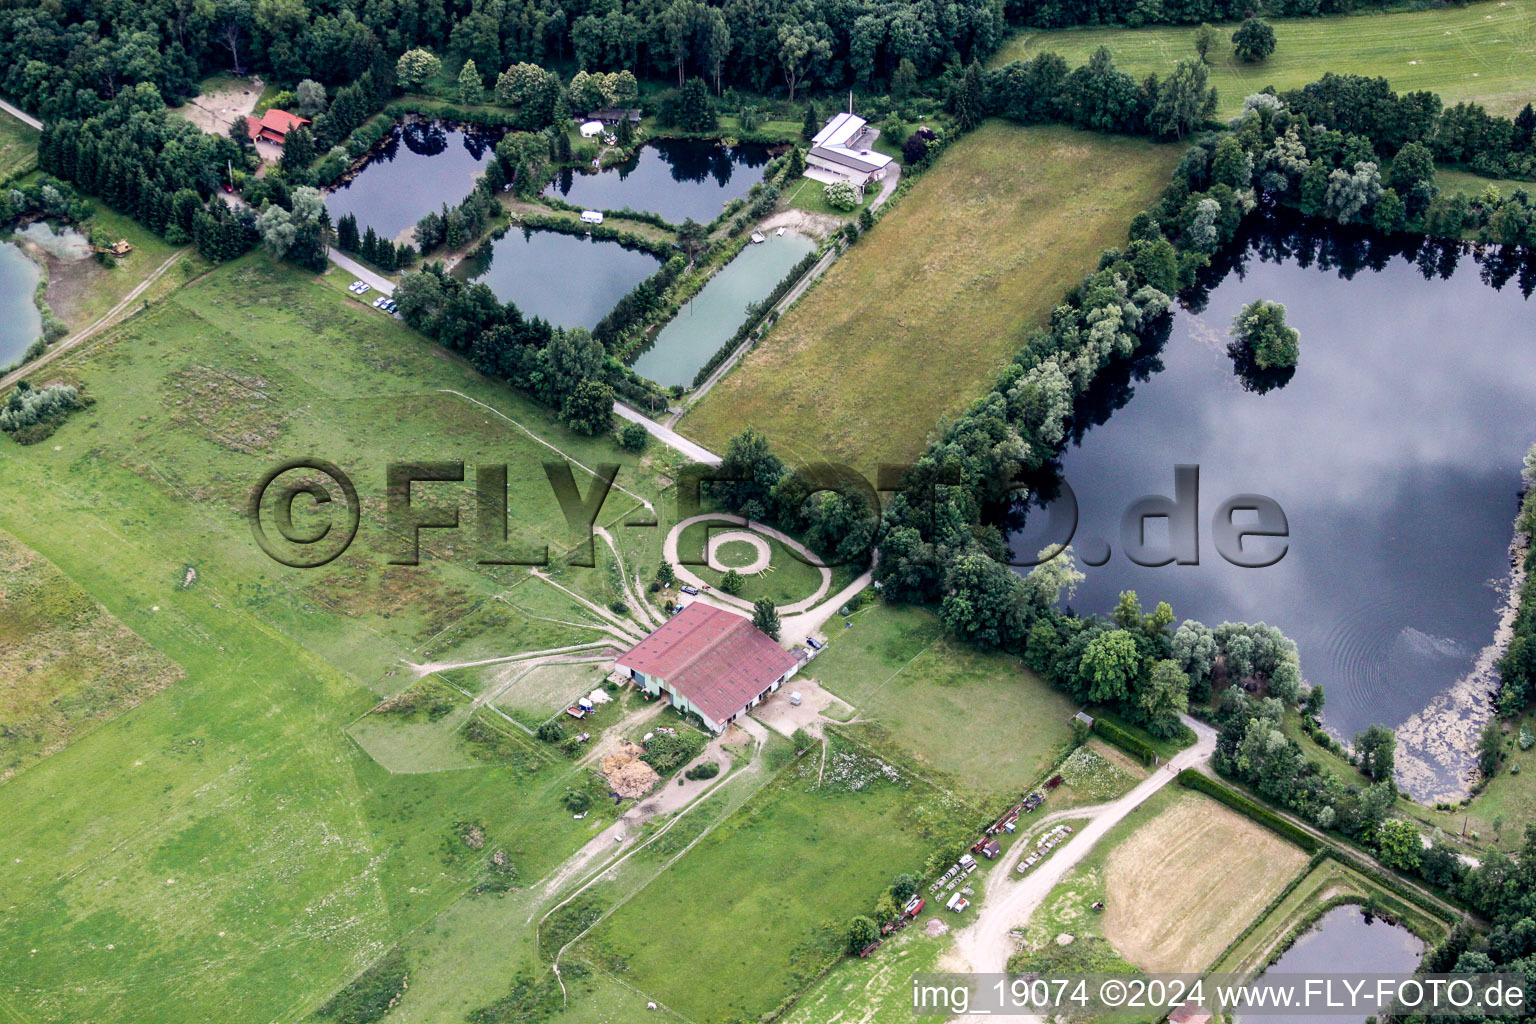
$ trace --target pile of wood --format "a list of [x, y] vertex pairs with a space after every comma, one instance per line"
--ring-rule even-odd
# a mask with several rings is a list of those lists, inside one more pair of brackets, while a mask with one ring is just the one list
[[615, 752], [604, 757], [602, 763], [602, 773], [613, 791], [623, 798], [639, 798], [651, 791], [659, 780], [658, 772], [639, 758], [645, 752], [637, 744], [625, 741]]

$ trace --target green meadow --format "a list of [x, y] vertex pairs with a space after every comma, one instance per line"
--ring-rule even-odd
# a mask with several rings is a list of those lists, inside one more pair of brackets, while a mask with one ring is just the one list
[[[1511, 115], [1536, 96], [1536, 0], [1484, 0], [1474, 3], [1413, 11], [1274, 20], [1277, 48], [1267, 60], [1249, 64], [1235, 59], [1229, 39], [1236, 25], [1217, 25], [1221, 41], [1210, 55], [1212, 84], [1218, 88], [1220, 115], [1229, 117], [1240, 111], [1244, 97], [1272, 85], [1279, 91], [1298, 88], [1328, 72], [1386, 77], [1396, 92], [1426, 90], [1438, 93], [1447, 105], [1465, 101], [1483, 104], [1492, 112]], [[996, 65], [1054, 51], [1075, 67], [1103, 45], [1109, 48], [1118, 67], [1140, 78], [1150, 73], [1165, 74], [1179, 61], [1195, 58], [1193, 38], [1197, 25], [1137, 28], [1112, 27], [1019, 32], [994, 58]]]
[[[471, 532], [424, 531], [421, 566], [389, 566], [407, 538], [389, 529], [383, 511], [385, 464], [398, 459], [509, 463], [512, 542], [552, 547], [551, 574], [577, 594], [608, 603], [616, 574], [605, 551], [594, 570], [559, 565], [570, 539], [540, 464], [563, 453], [583, 464], [624, 461], [610, 441], [573, 436], [548, 415], [323, 282], [254, 254], [202, 277], [37, 377], [75, 381], [96, 401], [44, 442], [27, 448], [0, 438], [0, 527], [30, 559], [28, 571], [62, 594], [59, 615], [82, 614], [98, 625], [60, 659], [76, 673], [50, 676], [59, 693], [75, 683], [93, 637], [114, 636], [123, 652], [168, 675], [156, 693], [136, 693], [80, 724], [42, 723], [73, 742], [38, 760], [46, 734], [17, 753], [35, 759], [1, 786], [0, 889], [0, 1005], [13, 1019], [303, 1020], [361, 970], [401, 943], [409, 961], [437, 917], [469, 901], [498, 928], [526, 927], [527, 910], [471, 894], [498, 850], [523, 881], [543, 877], [610, 820], [611, 810], [574, 820], [559, 799], [589, 777], [560, 755], [481, 710], [492, 732], [421, 731], [441, 723], [388, 722], [372, 736], [377, 760], [347, 731], [384, 697], [411, 687], [420, 661], [496, 657], [528, 648], [587, 643], [596, 635], [581, 601], [529, 576], [526, 568], [476, 566]], [[252, 484], [281, 458], [325, 457], [356, 479], [362, 527], [351, 551], [321, 570], [286, 569], [258, 550], [243, 510]], [[655, 469], [628, 463], [601, 514], [636, 568], [660, 542], [619, 524], [656, 495]], [[428, 501], [459, 504], [471, 526], [473, 477], [463, 485], [429, 485]], [[487, 974], [454, 993], [476, 1006], [499, 996], [508, 976]], [[18, 673], [3, 681], [17, 702]]]

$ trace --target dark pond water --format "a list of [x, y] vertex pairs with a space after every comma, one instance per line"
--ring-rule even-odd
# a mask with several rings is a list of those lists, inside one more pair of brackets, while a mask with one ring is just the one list
[[[1405, 928], [1376, 919], [1368, 921], [1356, 906], [1342, 906], [1327, 912], [1272, 965], [1264, 973], [1268, 975], [1293, 974], [1316, 976], [1349, 973], [1411, 973], [1418, 965], [1425, 948], [1421, 940]], [[1368, 1014], [1339, 1014], [1309, 1015], [1302, 1019], [1319, 1024], [1360, 1024]], [[1249, 1015], [1240, 1019], [1246, 1022], [1275, 1021], [1278, 1017]]]
[[[1495, 638], [1509, 572], [1508, 554], [1524, 452], [1536, 438], [1536, 317], [1528, 297], [1536, 281], [1536, 267], [1512, 250], [1476, 255], [1454, 244], [1374, 236], [1273, 216], [1253, 230], [1245, 250], [1213, 273], [1207, 297], [1176, 313], [1167, 337], [1088, 398], [1061, 467], [1082, 509], [1074, 546], [1081, 559], [1110, 548], [1109, 562], [1087, 572], [1073, 605], [1079, 612], [1109, 613], [1120, 590], [1135, 589], [1146, 607], [1168, 599], [1178, 619], [1267, 621], [1298, 642], [1304, 677], [1327, 688], [1326, 724], [1345, 738], [1375, 721], [1399, 728], [1399, 782], [1421, 796], [1460, 787], [1493, 680], [1476, 666]], [[1199, 564], [1141, 567], [1123, 554], [1120, 525], [1124, 510], [1142, 495], [1173, 495], [1175, 464], [1199, 465]], [[1230, 323], [1241, 305], [1259, 298], [1284, 303], [1301, 336], [1299, 364], [1291, 380], [1264, 393], [1244, 388], [1226, 351]], [[1268, 568], [1240, 568], [1225, 561], [1214, 548], [1211, 520], [1223, 499], [1247, 491], [1272, 497], [1289, 517], [1289, 547], [1281, 562]], [[1014, 551], [1034, 553], [1044, 546], [1046, 516], [1035, 513]], [[1167, 538], [1167, 520], [1148, 520], [1148, 541]]]
[[618, 210], [625, 207], [656, 213], [675, 225], [690, 217], [704, 224], [714, 219], [728, 201], [745, 196], [753, 184], [761, 180], [760, 169], [770, 158], [766, 145], [743, 143], [728, 149], [708, 140], [658, 139], [643, 145], [629, 161], [591, 173], [563, 169], [545, 192], [588, 209]]
[[29, 346], [41, 336], [41, 317], [32, 297], [40, 279], [41, 270], [15, 243], [0, 243], [0, 309], [6, 312], [0, 319], [0, 367], [10, 366], [21, 358]]
[[540, 317], [560, 327], [594, 327], [635, 285], [658, 269], [661, 263], [646, 251], [628, 249], [613, 241], [546, 231], [527, 231], [512, 229], [491, 242], [489, 259], [468, 258], [454, 269], [455, 277], [485, 282], [501, 300], [514, 302], [526, 317]]
[[634, 362], [635, 371], [664, 386], [691, 385], [697, 372], [729, 340], [745, 320], [748, 305], [763, 301], [790, 270], [816, 247], [812, 238], [788, 231], [783, 236], [770, 234], [763, 244], [750, 244], [707, 283], [701, 291], [685, 304], [657, 337], [653, 345]]
[[492, 153], [501, 133], [479, 128], [449, 126], [435, 121], [397, 126], [350, 182], [343, 184], [327, 197], [327, 207], [334, 223], [350, 212], [356, 217], [360, 232], [372, 227], [382, 237], [400, 240], [426, 212], [458, 204], [468, 195]]

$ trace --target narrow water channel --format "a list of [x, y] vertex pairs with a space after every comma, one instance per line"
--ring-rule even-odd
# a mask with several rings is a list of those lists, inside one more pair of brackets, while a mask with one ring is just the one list
[[782, 235], [770, 234], [762, 244], [750, 244], [700, 290], [657, 335], [654, 344], [634, 362], [635, 371], [664, 386], [690, 386], [699, 369], [731, 338], [746, 318], [748, 307], [763, 300], [798, 262], [815, 249], [814, 240], [797, 233], [787, 232]]

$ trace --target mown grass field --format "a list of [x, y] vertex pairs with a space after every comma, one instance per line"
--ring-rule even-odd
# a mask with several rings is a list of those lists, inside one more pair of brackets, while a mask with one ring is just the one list
[[876, 603], [854, 614], [851, 628], [829, 628], [830, 645], [804, 672], [856, 707], [859, 720], [873, 720], [921, 766], [941, 771], [969, 790], [997, 795], [1015, 793], [1038, 782], [1043, 771], [1062, 754], [1071, 737], [1070, 718], [1076, 709], [1070, 701], [1011, 656], [984, 653], [946, 639], [937, 617], [922, 609]]
[[[1486, 0], [1432, 10], [1275, 20], [1276, 50], [1266, 61], [1245, 65], [1232, 55], [1230, 37], [1235, 25], [1218, 25], [1221, 43], [1211, 56], [1211, 81], [1218, 89], [1220, 115], [1228, 117], [1240, 111], [1244, 97], [1272, 85], [1279, 91], [1300, 87], [1329, 71], [1387, 78], [1397, 92], [1428, 90], [1439, 94], [1448, 106], [1461, 101], [1479, 102], [1495, 113], [1512, 114], [1536, 97], [1536, 0]], [[1194, 58], [1193, 38], [1196, 25], [1175, 27], [1070, 29], [1020, 32], [993, 58], [996, 65], [1053, 51], [1075, 66], [1084, 62], [1100, 46], [1108, 46], [1118, 67], [1140, 78], [1150, 73], [1166, 74], [1177, 61]]]
[[[1170, 784], [1146, 800], [1133, 814], [1115, 826], [1052, 891], [1029, 922], [1021, 952], [1010, 963], [1011, 969], [1097, 972], [1205, 970], [1294, 877], [1306, 868], [1308, 857], [1256, 824], [1203, 796]], [[1093, 902], [1105, 901], [1105, 911], [1093, 910]], [[1067, 944], [1059, 941], [1060, 935], [1073, 936]]]
[[[97, 401], [44, 443], [25, 448], [0, 437], [0, 528], [53, 565], [101, 610], [183, 672], [180, 679], [0, 785], [0, 855], [8, 867], [0, 881], [0, 1004], [23, 1020], [301, 1020], [360, 969], [467, 899], [484, 931], [525, 929], [529, 909], [469, 895], [495, 848], [508, 852], [521, 879], [538, 879], [605, 823], [602, 813], [576, 822], [558, 801], [581, 777], [572, 765], [510, 731], [492, 750], [482, 743], [462, 770], [391, 774], [343, 731], [408, 678], [399, 661], [590, 641], [592, 632], [528, 615], [492, 596], [538, 586], [525, 572], [479, 571], [463, 554], [473, 533], [427, 535], [421, 568], [387, 566], [396, 537], [382, 523], [384, 464], [397, 458], [511, 462], [513, 539], [564, 549], [566, 530], [539, 463], [557, 454], [522, 428], [587, 464], [624, 460], [609, 441], [571, 436], [545, 412], [486, 382], [392, 320], [374, 315], [303, 273], [254, 254], [207, 275], [38, 377], [75, 380]], [[279, 458], [315, 454], [338, 462], [357, 480], [364, 522], [354, 551], [321, 571], [286, 570], [257, 549], [242, 510], [254, 480]], [[505, 992], [506, 972], [455, 978], [453, 999], [481, 1006]], [[610, 576], [602, 569], [555, 569], [565, 584], [607, 602]], [[638, 500], [615, 490], [601, 519], [614, 527]], [[631, 463], [619, 484], [656, 498]], [[464, 842], [466, 824], [483, 825], [483, 848]], [[548, 619], [571, 619], [576, 605], [565, 597]], [[529, 595], [527, 606], [552, 611], [553, 597]], [[412, 975], [412, 995], [431, 1000]], [[461, 950], [478, 936], [456, 934]]]
[[37, 144], [40, 136], [39, 132], [7, 113], [0, 111], [0, 180], [35, 163]]
[[982, 393], [1020, 345], [1027, 328], [1042, 322], [1067, 288], [1092, 269], [1102, 248], [1122, 241], [1128, 223], [1165, 185], [1182, 148], [1061, 128], [1026, 128], [994, 120], [960, 141], [782, 318], [755, 350], [682, 418], [681, 430], [717, 451], [745, 425], [758, 425], [787, 459], [837, 460], [862, 469], [914, 457], [942, 415], [957, 412]]
[[1106, 907], [1102, 919], [1103, 934], [1123, 956], [1147, 971], [1203, 971], [1307, 864], [1307, 854], [1262, 826], [1200, 794], [1180, 790], [1165, 810], [1115, 846], [1105, 862]]
[[963, 808], [958, 801], [908, 776], [896, 783], [881, 775], [881, 762], [847, 741], [833, 738], [823, 774], [816, 752], [805, 754], [746, 805], [586, 936], [574, 951], [693, 1021], [714, 1023], [764, 1015], [820, 975], [841, 952], [847, 918], [865, 912], [896, 873], [921, 870], [932, 848], [931, 832], [942, 832]]

